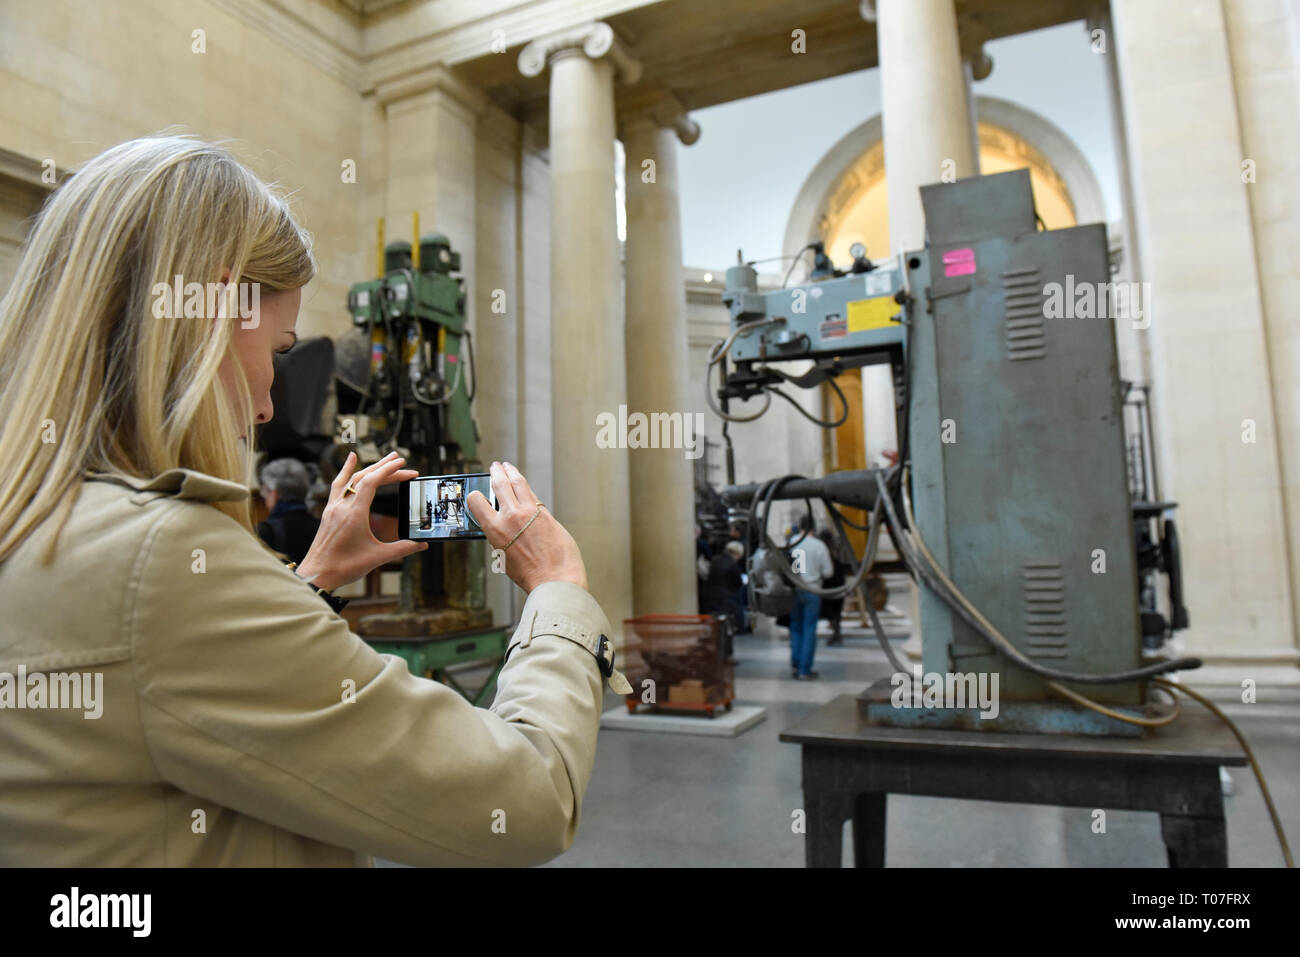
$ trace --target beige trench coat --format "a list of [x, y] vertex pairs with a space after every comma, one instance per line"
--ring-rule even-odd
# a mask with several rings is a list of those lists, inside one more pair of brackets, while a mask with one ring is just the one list
[[[604, 681], [589, 645], [610, 627], [593, 596], [572, 583], [543, 583], [528, 596], [490, 709], [476, 708], [446, 686], [411, 675], [402, 659], [377, 653], [259, 541], [208, 502], [247, 497], [244, 487], [193, 471], [172, 470], [151, 480], [86, 480], [51, 567], [37, 563], [53, 529], [46, 521], [0, 567], [0, 865], [289, 866], [371, 865], [373, 855], [413, 865], [532, 865], [558, 856], [573, 842], [595, 756]], [[103, 675], [98, 717], [87, 717], [94, 678], [84, 677], [79, 709], [70, 678], [49, 680], [44, 701], [31, 690], [48, 674]], [[19, 667], [26, 671], [26, 705], [17, 707]]]

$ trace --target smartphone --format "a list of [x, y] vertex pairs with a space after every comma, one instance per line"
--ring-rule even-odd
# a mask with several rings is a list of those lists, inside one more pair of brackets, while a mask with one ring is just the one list
[[486, 535], [467, 508], [466, 501], [470, 493], [476, 490], [481, 491], [495, 510], [498, 506], [488, 472], [455, 475], [423, 476], [400, 484], [399, 501], [406, 503], [398, 509], [399, 538], [414, 540], [451, 540], [484, 539]]

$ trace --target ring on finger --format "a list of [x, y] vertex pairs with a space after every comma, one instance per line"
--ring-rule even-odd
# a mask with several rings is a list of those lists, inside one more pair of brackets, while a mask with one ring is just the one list
[[388, 457], [385, 459], [361, 469], [356, 472], [351, 478], [344, 491], [344, 497], [348, 494], [358, 494], [357, 489], [353, 487], [353, 483], [363, 478], [373, 469], [380, 465], [384, 464]]

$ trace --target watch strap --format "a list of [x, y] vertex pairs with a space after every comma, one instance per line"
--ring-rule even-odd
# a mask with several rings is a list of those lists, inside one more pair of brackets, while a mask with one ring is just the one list
[[[340, 614], [344, 607], [348, 605], [350, 600], [332, 595], [329, 591], [321, 588], [312, 582], [297, 576], [295, 571], [295, 576], [309, 586], [336, 614]], [[297, 568], [297, 563], [292, 561], [285, 561], [286, 567], [292, 571]]]

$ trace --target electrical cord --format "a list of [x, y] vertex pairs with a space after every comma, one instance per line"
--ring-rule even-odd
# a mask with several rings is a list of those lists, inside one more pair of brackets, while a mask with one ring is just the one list
[[1119, 721], [1144, 727], [1162, 727], [1170, 724], [1181, 715], [1181, 705], [1176, 696], [1170, 695], [1174, 706], [1171, 713], [1159, 718], [1142, 718], [1113, 710], [1078, 693], [1054, 681], [1047, 681], [1048, 686], [1054, 691], [1084, 707]]
[[[1121, 713], [1098, 703], [1054, 680], [1047, 680], [1049, 688], [1080, 705], [1119, 721], [1146, 728], [1166, 727], [1181, 716], [1182, 709], [1175, 692], [1184, 694], [1206, 707], [1228, 727], [1245, 752], [1261, 791], [1287, 867], [1294, 868], [1292, 853], [1261, 768], [1245, 736], [1231, 719], [1209, 699], [1195, 691], [1158, 676], [1161, 672], [1201, 666], [1200, 659], [1187, 658], [1114, 675], [1105, 676], [1089, 675], [1085, 683], [1099, 683], [1149, 677], [1153, 684], [1173, 700], [1172, 712], [1159, 718], [1144, 718]], [[987, 621], [942, 571], [926, 546], [915, 521], [906, 484], [908, 466], [899, 472], [901, 494], [905, 512], [916, 544], [930, 564], [932, 570], [951, 591], [935, 588], [931, 580], [926, 582], [969, 623], [972, 615], [981, 624], [975, 629], [1013, 661], [1046, 678], [1058, 677], [1076, 681], [1081, 679], [1039, 665], [1023, 658], [996, 628]], [[882, 474], [877, 471], [878, 503], [884, 502], [891, 535], [910, 566], [914, 566], [915, 555], [905, 533], [897, 525], [897, 517]], [[886, 642], [873, 606], [867, 604], [872, 624], [892, 664], [897, 670], [907, 673]]]
[[[807, 419], [822, 428], [831, 429], [839, 427], [846, 421], [849, 415], [849, 404], [841, 388], [832, 376], [828, 376], [825, 381], [830, 385], [840, 399], [842, 410], [840, 418], [833, 422], [827, 422], [816, 418], [811, 415], [791, 397], [773, 386], [766, 387], [768, 391], [773, 392], [792, 404]], [[793, 382], [799, 386], [799, 378], [765, 364], [760, 368], [763, 372], [777, 376], [787, 382]]]
[[[428, 399], [422, 396], [413, 384], [412, 392], [417, 401], [430, 406], [437, 406], [447, 404], [459, 389], [462, 381], [465, 377], [463, 366], [458, 357], [457, 366], [457, 374], [453, 384], [439, 399]], [[463, 334], [467, 338], [472, 386], [466, 386], [470, 390], [467, 397], [467, 402], [473, 402], [477, 389], [477, 379], [474, 358], [472, 336], [470, 330], [465, 329]], [[409, 294], [414, 302], [416, 288], [414, 272], [412, 268], [402, 268], [401, 273], [407, 280]]]
[[[757, 527], [757, 517], [760, 500], [772, 485], [785, 480], [772, 480], [759, 486], [752, 495], [746, 518], [748, 533], [751, 537]], [[748, 590], [750, 601], [750, 609], [756, 611], [760, 608], [757, 602], [757, 588], [751, 588]], [[767, 549], [772, 543], [767, 535], [765, 523], [760, 541], [760, 547]], [[752, 570], [756, 573], [761, 569], [756, 565], [752, 564], [752, 552], [750, 557]], [[808, 507], [811, 512], [810, 501]]]
[[[1245, 752], [1259, 785], [1288, 868], [1294, 868], [1293, 857], [1263, 773], [1244, 735], [1231, 719], [1209, 699], [1192, 690], [1157, 676], [1163, 672], [1201, 666], [1200, 659], [1187, 658], [1109, 676], [1086, 676], [1088, 684], [1147, 677], [1174, 700], [1174, 710], [1161, 718], [1141, 718], [1109, 709], [1053, 680], [1046, 682], [1052, 690], [1085, 707], [1117, 720], [1144, 727], [1163, 727], [1175, 721], [1182, 713], [1175, 692], [1181, 692], [1199, 702], [1227, 725]], [[951, 590], [951, 594], [937, 593], [956, 608], [961, 604], [985, 626], [977, 629], [1011, 660], [1044, 677], [1057, 677], [1077, 681], [1081, 679], [1036, 664], [1016, 653], [1014, 648], [978, 611], [942, 571], [927, 548], [916, 524], [906, 488], [906, 466], [900, 474], [900, 487], [905, 511], [917, 545], [934, 571]], [[881, 474], [877, 473], [878, 492], [885, 501], [891, 534], [906, 558], [908, 550], [901, 529], [895, 534], [896, 516]], [[878, 628], [873, 614], [873, 628]]]
[[717, 364], [730, 349], [735, 340], [741, 335], [749, 333], [759, 328], [780, 323], [786, 322], [786, 317], [773, 317], [741, 325], [731, 331], [725, 339], [720, 340], [711, 347], [707, 359], [709, 367]]
[[439, 399], [428, 399], [421, 395], [417, 387], [412, 382], [412, 393], [417, 400], [425, 405], [436, 407], [447, 404], [459, 389], [464, 376], [463, 363], [457, 361], [456, 366], [456, 375], [453, 383]]
[[[420, 403], [430, 406], [437, 406], [445, 404], [459, 387], [460, 379], [459, 373], [455, 384], [441, 399], [429, 399], [423, 396], [416, 382], [412, 380], [411, 395]], [[416, 291], [416, 282], [413, 267], [404, 267], [397, 271], [406, 281], [407, 294], [411, 306], [415, 305]], [[390, 343], [395, 343], [386, 310], [384, 310], [384, 321], [386, 336]], [[405, 342], [396, 343], [398, 366], [402, 364]], [[388, 284], [388, 277], [384, 276], [382, 286], [386, 291], [396, 288]], [[417, 346], [417, 357], [423, 360], [423, 349]], [[398, 407], [400, 416], [402, 404], [399, 398]], [[394, 430], [393, 439], [398, 435]], [[386, 295], [380, 299], [387, 299]]]
[[834, 422], [827, 422], [816, 418], [805, 409], [793, 398], [776, 387], [770, 387], [764, 390], [784, 399], [792, 405], [798, 413], [814, 424], [825, 429], [834, 429], [846, 422], [849, 415], [849, 406], [839, 386], [831, 379], [826, 380], [831, 384], [839, 396], [842, 404], [842, 413], [839, 419]]
[[[882, 473], [876, 472], [879, 493], [871, 514], [869, 540], [861, 563], [853, 578], [843, 586], [833, 589], [824, 589], [809, 584], [798, 577], [780, 549], [767, 533], [771, 501], [779, 487], [798, 476], [787, 476], [766, 484], [755, 496], [755, 503], [762, 495], [763, 503], [761, 525], [764, 542], [776, 559], [778, 569], [789, 582], [796, 587], [829, 598], [842, 598], [857, 589], [873, 564], [878, 546], [883, 504], [885, 510], [893, 511]], [[1117, 720], [1145, 727], [1161, 727], [1172, 723], [1182, 712], [1175, 697], [1172, 713], [1158, 718], [1146, 718], [1123, 714], [1091, 700], [1050, 679], [1048, 684], [1053, 690], [1083, 706]], [[897, 672], [911, 674], [889, 643], [875, 610], [869, 599], [864, 600], [878, 643]], [[953, 603], [953, 596], [946, 594], [930, 579], [927, 584], [956, 609], [964, 620], [979, 632], [992, 627], [958, 591], [957, 596], [966, 602], [965, 609]], [[900, 552], [908, 558], [910, 546], [901, 533], [895, 533], [896, 526], [891, 522], [890, 528]], [[840, 517], [829, 501], [824, 500], [836, 520], [842, 543], [850, 547], [846, 534], [838, 521]], [[920, 564], [912, 553], [908, 564], [914, 568]], [[1015, 660], [1021, 657], [1012, 645], [1013, 654], [1007, 656]], [[1054, 671], [1037, 665], [1033, 670]], [[905, 504], [910, 518], [910, 500]], [[942, 574], [936, 563], [933, 570]], [[917, 534], [918, 544], [925, 547]], [[1084, 676], [1093, 678], [1095, 684], [1097, 676]]]
[[707, 357], [706, 378], [706, 400], [711, 410], [726, 422], [735, 422], [740, 423], [754, 421], [767, 412], [771, 405], [771, 396], [767, 389], [763, 389], [765, 402], [760, 411], [748, 416], [736, 416], [722, 410], [718, 405], [709, 382], [709, 376], [713, 367], [722, 361], [734, 342], [740, 335], [748, 333], [765, 326], [785, 322], [785, 317], [773, 317], [738, 327], [730, 332], [728, 336], [713, 345]]
[[[964, 620], [976, 622], [976, 631], [1012, 662], [1041, 677], [1084, 684], [1107, 684], [1138, 680], [1173, 671], [1200, 667], [1203, 662], [1195, 658], [1184, 658], [1117, 673], [1099, 674], [1060, 671], [1035, 662], [1025, 656], [988, 621], [957, 587], [933, 558], [920, 535], [912, 515], [905, 480], [901, 483], [904, 504], [918, 548], [922, 549], [925, 563], [936, 578], [942, 583], [939, 589], [931, 588], [955, 609], [960, 609]], [[877, 471], [876, 478], [879, 491], [884, 498], [891, 534], [905, 555], [917, 560], [917, 554], [911, 551], [911, 542], [903, 531], [881, 474]], [[906, 469], [899, 476], [905, 477]]]
[[[1045, 678], [1050, 689], [1082, 706], [1116, 720], [1141, 727], [1161, 727], [1173, 722], [1182, 711], [1175, 701], [1173, 713], [1157, 718], [1146, 718], [1125, 714], [1095, 702], [1051, 679], [1055, 676], [1073, 675], [1036, 664], [1023, 657], [956, 587], [933, 559], [916, 528], [904, 482], [903, 487], [904, 505], [918, 545], [922, 548], [933, 572], [941, 577], [939, 588], [932, 579], [922, 575], [926, 584], [948, 604], [983, 637], [1005, 654], [1015, 664], [1027, 663], [1027, 669]], [[1168, 670], [1180, 662], [1158, 664], [1137, 672], [1122, 673], [1117, 676], [1086, 675], [1081, 678], [1072, 676], [1065, 679], [1089, 683], [1109, 683], [1128, 679], [1132, 675], [1142, 676], [1141, 671], [1149, 672], [1154, 668]], [[910, 564], [918, 558], [911, 550], [911, 544], [901, 530], [895, 535], [895, 526], [891, 523], [890, 530], [900, 551]], [[892, 503], [888, 499], [888, 491], [882, 487], [880, 494], [886, 498], [886, 507], [895, 522], [898, 517], [892, 513]], [[1199, 660], [1187, 659], [1199, 666]], [[1004, 645], [1012, 651], [1005, 652]]]
[[[788, 582], [796, 588], [826, 598], [835, 599], [844, 598], [859, 588], [874, 562], [879, 542], [879, 500], [873, 510], [873, 528], [868, 540], [863, 557], [852, 577], [842, 585], [828, 589], [810, 584], [800, 577], [768, 532], [771, 502], [775, 494], [786, 482], [804, 477], [796, 475], [789, 475], [768, 483], [755, 493], [754, 503], [762, 496], [763, 504], [760, 520], [752, 505], [750, 528], [760, 527], [763, 545], [773, 556], [778, 570]], [[837, 524], [837, 529], [842, 543], [852, 549], [842, 526]], [[794, 548], [810, 533], [806, 529], [800, 536], [785, 547]], [[833, 520], [839, 519], [826, 497], [821, 498], [831, 511]], [[812, 510], [810, 500], [804, 499], [810, 515]]]
[[814, 243], [809, 243], [800, 249], [799, 253], [794, 257], [782, 283], [782, 289], [787, 286], [790, 278], [796, 266], [803, 256], [804, 253], [814, 248]]
[[743, 261], [743, 265], [751, 267], [758, 264], [763, 264], [773, 262], [794, 260], [799, 258], [802, 254], [802, 250], [799, 254], [793, 255], [785, 255], [753, 260]]
[[911, 679], [912, 673], [909, 669], [899, 658], [886, 637], [873, 603], [868, 599], [864, 599], [873, 630], [876, 634], [878, 641], [896, 672], [906, 675]]
[[842, 510], [832, 507], [834, 512], [844, 524], [858, 531], [869, 531], [870, 525], [860, 525], [847, 517]]
[[[878, 495], [867, 528], [869, 537], [862, 561], [852, 580], [839, 589], [823, 589], [799, 579], [782, 551], [768, 535], [770, 505], [777, 490], [787, 482], [801, 476], [786, 476], [756, 490], [749, 510], [750, 527], [754, 527], [760, 496], [762, 497], [762, 541], [776, 559], [778, 570], [792, 585], [823, 597], [843, 598], [858, 587], [874, 561], [882, 518], [912, 575], [922, 581], [962, 619], [1012, 663], [1047, 680], [1051, 690], [1082, 706], [1116, 720], [1147, 728], [1166, 727], [1183, 714], [1178, 692], [1199, 702], [1227, 726], [1247, 755], [1272, 822], [1287, 868], [1294, 868], [1293, 856], [1265, 778], [1252, 749], [1237, 725], [1204, 695], [1158, 676], [1176, 670], [1200, 668], [1202, 662], [1197, 658], [1185, 658], [1103, 676], [1060, 671], [1029, 660], [980, 612], [950, 579], [924, 543], [907, 494], [908, 456], [899, 455], [903, 465], [897, 476], [910, 532], [903, 530], [882, 472], [875, 472]], [[1122, 683], [1146, 678], [1171, 699], [1172, 711], [1167, 715], [1150, 719], [1122, 713], [1096, 702], [1060, 683], [1060, 680], [1086, 684]], [[877, 639], [896, 672], [911, 675], [886, 638], [872, 601], [863, 599]], [[824, 495], [822, 498], [844, 543], [850, 547], [844, 523], [863, 531], [862, 527], [843, 516]], [[770, 389], [793, 404], [807, 418], [824, 427], [836, 427], [847, 417], [847, 401], [831, 379], [845, 407], [845, 416], [835, 426], [828, 426], [815, 419], [780, 389]], [[736, 330], [710, 352], [709, 366], [714, 365], [742, 330]], [[907, 329], [907, 397], [904, 423], [910, 417], [911, 328]], [[762, 411], [749, 418], [728, 417], [715, 407], [709, 390], [710, 406], [727, 421], [752, 421], [770, 407], [770, 394]], [[792, 263], [783, 287], [795, 265], [812, 244], [803, 248]], [[805, 499], [811, 515], [811, 502]]]
[[1160, 678], [1154, 678], [1153, 682], [1168, 692], [1178, 692], [1186, 695], [1201, 704], [1222, 721], [1233, 734], [1245, 752], [1256, 778], [1282, 850], [1286, 867], [1293, 868], [1294, 863], [1290, 847], [1262, 771], [1251, 748], [1244, 735], [1233, 721], [1216, 705], [1209, 699], [1197, 692], [1176, 683]]
[[[711, 387], [708, 382], [708, 372], [706, 369], [706, 401], [713, 412], [726, 422], [735, 422], [740, 423], [754, 421], [767, 412], [771, 405], [771, 395], [766, 389], [762, 391], [766, 403], [755, 414], [747, 416], [736, 416], [722, 410], [717, 404]], [[711, 363], [709, 369], [713, 368]]]
[[[764, 545], [772, 548], [779, 553], [779, 549], [767, 534], [768, 517], [770, 513], [770, 506], [775, 494], [786, 482], [804, 477], [797, 475], [788, 475], [769, 481], [756, 490], [751, 506], [749, 517], [750, 529], [758, 527], [757, 520], [758, 514], [754, 508], [762, 495], [762, 512], [763, 518], [761, 527]], [[787, 547], [792, 547], [803, 541], [807, 534], [807, 530], [801, 530], [799, 537], [792, 542], [787, 543]], [[805, 497], [804, 501], [807, 509], [807, 514], [812, 515], [811, 500]]]
[[[872, 600], [867, 592], [861, 591], [860, 596], [879, 644], [896, 673], [906, 674], [912, 682], [912, 673], [902, 661], [888, 640]], [[870, 558], [868, 570], [875, 560], [875, 550], [878, 546], [883, 513], [882, 502], [878, 498], [870, 514], [868, 525], [870, 529], [867, 548]], [[843, 537], [843, 543], [851, 550], [851, 544], [841, 526], [840, 530]], [[838, 517], [844, 519], [837, 510], [833, 510]]]
[[[871, 511], [868, 526], [853, 526], [870, 532], [862, 560], [853, 577], [842, 586], [832, 589], [824, 589], [810, 585], [797, 576], [781, 551], [769, 537], [767, 531], [771, 497], [779, 485], [797, 476], [788, 476], [774, 481], [755, 493], [750, 512], [750, 528], [757, 524], [754, 506], [763, 492], [764, 502], [762, 533], [765, 544], [777, 558], [778, 569], [789, 582], [796, 587], [827, 598], [843, 598], [858, 590], [874, 563], [878, 549], [882, 515], [882, 501], [879, 496]], [[870, 597], [863, 594], [862, 598], [880, 646], [896, 672], [908, 675], [911, 681], [911, 673], [890, 644]], [[827, 498], [822, 498], [835, 521], [842, 545], [852, 553], [852, 547], [842, 525], [843, 517]]]
[[[842, 410], [840, 418], [833, 422], [823, 421], [811, 415], [792, 397], [773, 386], [764, 386], [762, 390], [766, 402], [759, 411], [749, 416], [734, 416], [722, 410], [716, 403], [712, 389], [708, 382], [708, 371], [718, 364], [729, 351], [736, 338], [760, 327], [786, 322], [785, 317], [774, 317], [734, 329], [725, 339], [713, 344], [707, 358], [708, 364], [706, 372], [706, 397], [711, 410], [726, 422], [752, 422], [767, 412], [771, 404], [771, 394], [775, 394], [787, 401], [805, 418], [822, 428], [837, 428], [849, 419], [850, 407], [840, 386], [831, 378], [826, 379], [840, 399]], [[791, 382], [792, 377], [782, 371], [764, 365], [764, 370]]]

